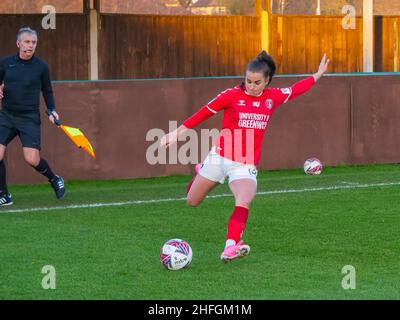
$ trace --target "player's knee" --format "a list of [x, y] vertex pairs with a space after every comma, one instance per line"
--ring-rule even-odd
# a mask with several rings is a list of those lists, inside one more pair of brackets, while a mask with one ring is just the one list
[[25, 160], [30, 166], [35, 167], [39, 164], [40, 159], [36, 159], [38, 158], [34, 156], [29, 156], [27, 155], [23, 158], [25, 158]]
[[250, 207], [252, 200], [253, 199], [238, 199], [240, 200], [236, 200], [235, 205], [238, 206], [246, 208], [250, 208]]

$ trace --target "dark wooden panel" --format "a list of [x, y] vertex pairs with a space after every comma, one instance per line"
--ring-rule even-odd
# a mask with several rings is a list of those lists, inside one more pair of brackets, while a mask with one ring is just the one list
[[66, 15], [60, 14], [56, 16], [56, 30], [44, 30], [41, 26], [43, 15], [1, 15], [0, 50], [0, 56], [10, 55], [17, 52], [16, 41], [16, 36], [19, 29], [25, 26], [29, 26], [38, 32], [39, 40], [36, 55], [44, 59], [49, 64], [52, 80], [83, 80], [88, 79], [89, 50], [88, 47], [89, 39], [87, 23], [87, 17], [84, 15]]
[[400, 80], [398, 75], [388, 75], [386, 76], [360, 77], [353, 86], [352, 102], [352, 115], [353, 119], [351, 125], [353, 133], [352, 150], [352, 162], [359, 164], [384, 163], [399, 163], [400, 149], [400, 127], [398, 123], [400, 115], [400, 110], [398, 106], [398, 93], [400, 90]]
[[260, 36], [259, 19], [255, 17], [224, 17], [202, 16], [191, 17], [181, 16], [145, 16], [123, 15], [101, 15], [101, 28], [99, 36], [99, 54], [101, 61], [99, 73], [101, 79], [135, 78], [211, 76], [219, 76], [242, 75], [248, 61], [255, 57], [260, 50]]

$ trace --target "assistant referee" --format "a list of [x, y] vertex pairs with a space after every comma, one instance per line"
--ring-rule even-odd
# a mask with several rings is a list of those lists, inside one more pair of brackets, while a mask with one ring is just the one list
[[37, 171], [47, 178], [54, 190], [57, 199], [63, 198], [65, 194], [64, 180], [59, 176], [54, 174], [46, 160], [40, 157], [41, 146], [40, 141], [40, 92], [42, 92], [47, 107], [46, 112], [51, 122], [60, 118], [56, 112], [53, 92], [50, 80], [49, 69], [47, 63], [34, 55], [38, 40], [37, 31], [28, 27], [19, 29], [16, 43], [19, 50], [17, 54], [1, 58], [0, 63], [0, 100], [2, 100], [2, 108], [0, 112], [0, 206], [10, 205], [14, 202], [8, 190], [6, 180], [6, 170], [4, 162], [4, 157], [7, 145], [18, 135], [23, 147], [24, 160]]

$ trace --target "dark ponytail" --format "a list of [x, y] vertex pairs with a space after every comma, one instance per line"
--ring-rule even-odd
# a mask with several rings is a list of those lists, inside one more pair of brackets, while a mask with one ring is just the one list
[[263, 74], [265, 78], [265, 79], [269, 79], [268, 84], [271, 82], [273, 76], [274, 76], [276, 69], [276, 65], [272, 57], [264, 50], [256, 57], [256, 58], [249, 63], [247, 67], [247, 71], [255, 72], [259, 72]]

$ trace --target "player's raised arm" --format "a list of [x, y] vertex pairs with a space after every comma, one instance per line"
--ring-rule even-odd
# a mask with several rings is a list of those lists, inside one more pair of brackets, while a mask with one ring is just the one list
[[297, 82], [289, 88], [283, 88], [278, 91], [276, 95], [277, 100], [278, 104], [285, 103], [305, 93], [312, 88], [312, 87], [323, 75], [327, 70], [330, 60], [326, 58], [326, 54], [325, 53], [320, 63], [318, 71], [315, 74]]

